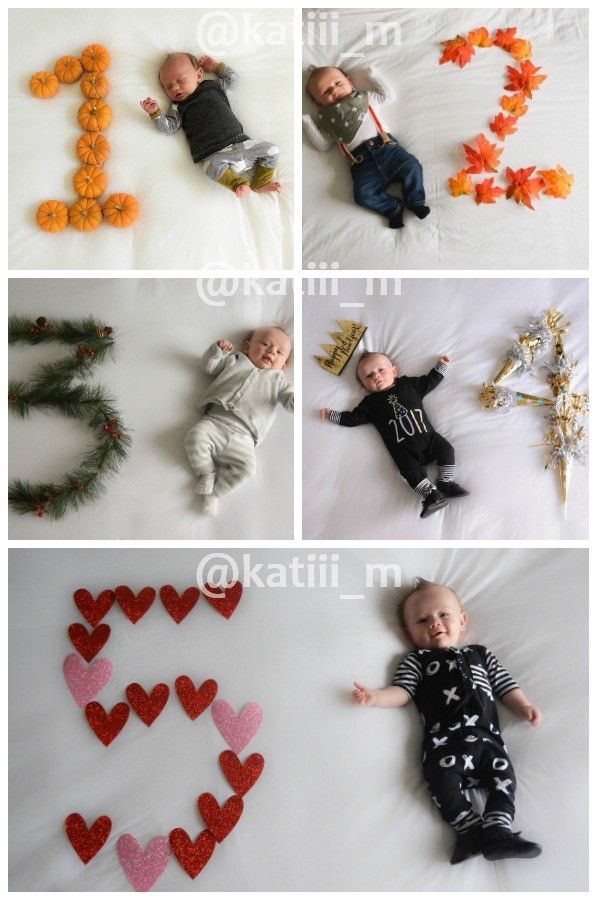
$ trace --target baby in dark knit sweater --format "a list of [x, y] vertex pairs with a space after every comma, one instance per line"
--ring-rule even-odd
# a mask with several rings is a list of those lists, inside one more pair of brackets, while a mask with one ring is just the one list
[[[343, 426], [351, 427], [363, 424], [373, 424], [380, 434], [402, 476], [423, 499], [422, 518], [427, 517], [447, 505], [449, 499], [467, 496], [468, 492], [454, 481], [455, 457], [452, 445], [433, 428], [423, 407], [423, 397], [442, 381], [450, 360], [443, 354], [428, 374], [420, 377], [398, 376], [398, 368], [386, 354], [374, 352], [364, 352], [357, 366], [357, 378], [368, 394], [353, 411], [340, 412], [325, 408], [320, 410], [321, 418]], [[426, 475], [425, 466], [432, 461], [437, 461], [438, 477], [435, 487]]]
[[[141, 107], [150, 115], [157, 130], [166, 134], [173, 134], [182, 128], [188, 141], [194, 163], [201, 163], [208, 176], [241, 197], [250, 192], [266, 193], [280, 191], [280, 184], [274, 179], [279, 153], [279, 148], [270, 142], [252, 140], [244, 133], [242, 125], [231, 108], [226, 92], [238, 82], [238, 75], [231, 68], [207, 55], [198, 59], [190, 53], [178, 52], [167, 55], [159, 71], [160, 82], [171, 103], [169, 111], [165, 114], [161, 112], [158, 101], [149, 97], [139, 102]], [[205, 79], [205, 72], [214, 74], [216, 79]]]

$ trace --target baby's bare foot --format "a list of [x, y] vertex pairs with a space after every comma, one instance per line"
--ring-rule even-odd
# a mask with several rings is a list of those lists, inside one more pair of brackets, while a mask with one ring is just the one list
[[240, 198], [246, 195], [251, 190], [248, 184], [241, 184], [236, 188], [234, 192], [236, 196]]
[[253, 191], [257, 193], [280, 192], [281, 190], [281, 186], [279, 182], [275, 181], [266, 184], [258, 188], [253, 188]]

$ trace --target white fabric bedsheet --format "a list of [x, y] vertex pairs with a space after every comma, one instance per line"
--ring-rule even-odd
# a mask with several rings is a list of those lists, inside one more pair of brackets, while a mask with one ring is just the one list
[[[250, 329], [263, 324], [279, 323], [292, 333], [293, 309], [292, 284], [289, 280], [227, 279], [201, 282], [207, 300], [224, 306], [208, 305], [198, 294], [196, 280], [144, 279], [14, 279], [10, 282], [9, 312], [64, 319], [92, 315], [116, 328], [115, 358], [97, 366], [90, 383], [100, 383], [111, 391], [134, 440], [129, 456], [101, 499], [56, 522], [9, 513], [9, 536], [13, 539], [258, 539], [293, 538], [293, 415], [280, 406], [270, 432], [256, 451], [258, 469], [255, 476], [221, 501], [219, 516], [211, 519], [202, 514], [202, 499], [194, 493], [195, 481], [183, 445], [184, 435], [199, 420], [198, 405], [212, 379], [199, 368], [202, 354], [211, 343], [225, 336], [238, 346]], [[50, 479], [71, 468], [77, 456], [91, 442], [88, 427], [38, 410], [25, 421], [11, 415], [9, 425], [9, 477]], [[10, 378], [26, 377], [38, 363], [58, 359], [69, 352], [68, 347], [45, 345], [34, 348], [16, 345], [9, 350]], [[293, 380], [292, 362], [287, 375]], [[224, 288], [229, 297], [217, 293]]]
[[[198, 269], [267, 270], [292, 267], [292, 174], [293, 170], [292, 67], [292, 14], [291, 10], [109, 9], [11, 10], [9, 17], [9, 267], [17, 269]], [[230, 95], [231, 104], [249, 136], [269, 140], [280, 146], [281, 195], [249, 195], [241, 202], [229, 191], [210, 181], [199, 165], [194, 165], [183, 133], [168, 137], [157, 133], [138, 101], [152, 95], [164, 107], [169, 103], [158, 82], [157, 71], [167, 51], [183, 50], [223, 57], [240, 74], [240, 83]], [[55, 60], [65, 54], [78, 55], [88, 43], [104, 43], [112, 52], [112, 65], [107, 74], [112, 85], [107, 100], [113, 111], [113, 123], [106, 133], [113, 150], [107, 163], [108, 193], [124, 191], [136, 195], [142, 208], [138, 221], [128, 229], [117, 229], [105, 224], [89, 235], [69, 227], [58, 235], [47, 235], [36, 226], [35, 213], [40, 203], [49, 198], [63, 199], [70, 205], [76, 198], [71, 179], [80, 165], [73, 147], [81, 133], [76, 116], [83, 98], [78, 84], [63, 86], [51, 101], [36, 100], [29, 92], [28, 80], [35, 71], [52, 70]]]
[[[322, 20], [303, 20], [303, 66], [339, 65], [347, 69], [365, 64], [375, 64], [399, 93], [396, 103], [381, 107], [382, 118], [401, 144], [421, 160], [431, 214], [422, 222], [406, 212], [404, 229], [393, 231], [379, 215], [353, 205], [349, 169], [336, 149], [321, 154], [303, 136], [303, 265], [338, 264], [339, 269], [584, 269], [588, 264], [588, 9], [393, 9], [381, 10], [321, 10]], [[520, 121], [518, 133], [506, 139], [502, 166], [552, 169], [559, 163], [575, 175], [575, 187], [566, 201], [543, 197], [532, 212], [504, 198], [492, 206], [477, 206], [471, 198], [452, 198], [446, 180], [466, 165], [461, 143], [471, 143], [481, 131], [490, 138], [489, 122], [499, 110], [506, 67], [515, 61], [499, 49], [480, 49], [464, 70], [450, 63], [439, 65], [441, 42], [484, 25], [490, 30], [513, 26], [534, 45], [533, 61], [548, 78], [531, 99], [529, 111]], [[304, 96], [304, 112], [312, 114], [317, 108]], [[388, 25], [387, 37], [384, 42], [379, 29]], [[494, 183], [505, 185], [505, 174]]]
[[[193, 883], [172, 857], [155, 891], [224, 891], [584, 891], [588, 889], [587, 629], [580, 626], [588, 615], [587, 552], [582, 550], [484, 550], [416, 549], [379, 550], [339, 551], [338, 588], [302, 590], [295, 588], [249, 587], [228, 623], [201, 601], [185, 621], [176, 627], [158, 602], [135, 627], [115, 608], [106, 616], [113, 632], [103, 654], [114, 661], [114, 678], [98, 699], [110, 708], [122, 699], [125, 685], [136, 680], [148, 688], [161, 680], [171, 685], [180, 673], [219, 681], [219, 695], [237, 708], [252, 699], [264, 705], [264, 725], [243, 753], [262, 752], [266, 761], [264, 774], [245, 798], [244, 816]], [[65, 627], [80, 618], [71, 598], [73, 589], [85, 584], [92, 592], [124, 582], [132, 587], [191, 584], [201, 553], [187, 550], [10, 550], [9, 636], [9, 890], [131, 891], [114, 853], [118, 835], [132, 831], [143, 844], [179, 824], [195, 837], [202, 825], [194, 802], [201, 791], [212, 791], [221, 803], [231, 793], [217, 767], [217, 756], [225, 746], [206, 713], [191, 725], [174, 696], [149, 730], [134, 715], [108, 749], [92, 735], [62, 680], [61, 661], [71, 650]], [[544, 725], [534, 730], [500, 706], [501, 724], [518, 780], [516, 825], [545, 848], [539, 860], [488, 863], [479, 857], [455, 868], [448, 865], [452, 838], [433, 805], [419, 770], [421, 729], [415, 710], [359, 709], [349, 702], [353, 678], [373, 687], [387, 684], [406, 645], [395, 628], [395, 590], [366, 586], [365, 566], [372, 563], [401, 566], [404, 585], [418, 574], [456, 586], [466, 603], [471, 624], [465, 640], [489, 645], [544, 714]], [[113, 819], [113, 831], [103, 851], [84, 867], [63, 836], [63, 819], [74, 810], [91, 819], [104, 812]], [[289, 563], [293, 555], [306, 562], [307, 552], [251, 551], [251, 563]], [[365, 594], [364, 599], [341, 600], [339, 594]], [[243, 550], [230, 551], [239, 562]]]
[[[317, 296], [319, 279], [312, 279], [306, 290], [303, 307], [304, 354], [303, 377], [303, 537], [311, 539], [584, 539], [588, 537], [588, 467], [574, 464], [566, 512], [561, 503], [557, 470], [543, 470], [544, 448], [540, 446], [547, 427], [544, 408], [517, 408], [505, 414], [482, 410], [477, 398], [482, 383], [491, 381], [501, 367], [504, 352], [516, 336], [515, 328], [552, 306], [561, 310], [571, 326], [564, 344], [570, 356], [578, 361], [574, 390], [588, 391], [588, 283], [583, 280], [487, 279], [392, 279], [372, 281], [375, 294], [367, 296], [366, 280], [338, 280], [338, 294], [332, 297], [333, 282], [327, 284], [327, 296]], [[364, 395], [354, 375], [361, 349], [382, 351], [394, 356], [402, 373], [415, 376], [429, 371], [443, 352], [453, 359], [445, 379], [424, 401], [433, 426], [455, 446], [457, 480], [470, 490], [472, 496], [455, 502], [426, 520], [419, 519], [420, 500], [399, 475], [390, 456], [372, 425], [348, 429], [318, 419], [319, 408], [353, 409]], [[361, 344], [339, 378], [321, 369], [312, 358], [338, 318], [362, 321], [369, 327]], [[535, 395], [551, 397], [544, 376], [513, 376], [503, 384]], [[363, 309], [341, 308], [340, 302], [365, 302]], [[402, 293], [393, 295], [396, 284]]]

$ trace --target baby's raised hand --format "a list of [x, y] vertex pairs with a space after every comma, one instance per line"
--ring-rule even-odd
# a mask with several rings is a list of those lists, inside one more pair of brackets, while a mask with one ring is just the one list
[[208, 72], [213, 73], [219, 64], [214, 58], [206, 54], [200, 57], [198, 61], [201, 68]]
[[354, 701], [360, 705], [373, 705], [374, 701], [374, 696], [373, 692], [355, 681], [352, 693]]
[[141, 106], [149, 115], [159, 110], [159, 104], [157, 100], [149, 97], [139, 102]]
[[444, 354], [439, 357], [439, 361], [445, 364], [445, 365], [449, 365], [450, 363], [450, 358], [446, 355]]
[[331, 410], [326, 408], [321, 408], [319, 414], [321, 419], [325, 420], [329, 420], [330, 416]]
[[220, 339], [222, 340], [217, 341], [217, 346], [221, 349], [227, 352], [233, 352], [235, 348], [233, 344], [229, 341], [225, 339]]
[[524, 708], [524, 716], [532, 726], [537, 727], [541, 724], [543, 716], [541, 710], [537, 707], [533, 705], [529, 705]]

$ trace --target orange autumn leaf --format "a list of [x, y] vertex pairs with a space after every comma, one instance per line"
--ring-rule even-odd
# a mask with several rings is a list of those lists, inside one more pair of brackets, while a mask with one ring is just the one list
[[505, 86], [505, 90], [518, 91], [522, 91], [525, 97], [532, 98], [532, 91], [539, 89], [540, 85], [547, 77], [546, 75], [535, 75], [541, 67], [535, 67], [529, 60], [525, 60], [521, 63], [520, 70], [510, 66], [507, 67], [508, 76], [510, 80]]
[[565, 199], [569, 194], [574, 183], [574, 176], [566, 171], [563, 167], [558, 164], [557, 169], [547, 170], [539, 170], [539, 174], [544, 179], [544, 194], [550, 196]]
[[460, 171], [453, 177], [448, 180], [448, 184], [452, 195], [454, 197], [473, 194], [474, 190], [473, 182], [470, 175], [464, 169]]
[[469, 32], [467, 40], [472, 46], [476, 46], [484, 48], [492, 46], [493, 42], [486, 27], [482, 27]]
[[484, 171], [496, 173], [500, 160], [503, 149], [498, 149], [496, 144], [490, 143], [481, 133], [476, 140], [476, 148], [463, 144], [467, 160], [471, 164], [466, 171], [471, 174], [478, 174]]
[[507, 29], [499, 29], [497, 30], [493, 40], [494, 45], [498, 46], [509, 52], [513, 42], [515, 40], [515, 36], [517, 29], [515, 26]]
[[506, 136], [513, 134], [518, 130], [516, 126], [517, 118], [514, 116], [509, 116], [505, 117], [502, 113], [498, 113], [490, 124], [490, 128], [497, 136], [501, 141], [505, 140]]
[[528, 110], [528, 106], [525, 102], [525, 96], [522, 92], [518, 92], [512, 95], [504, 95], [501, 99], [500, 104], [505, 111], [516, 117], [520, 117], [526, 114]]
[[521, 61], [530, 58], [533, 50], [532, 45], [529, 41], [521, 38], [516, 38], [511, 44], [509, 50], [516, 60]]
[[535, 171], [535, 166], [525, 168], [522, 168], [515, 171], [509, 168], [506, 169], [506, 174], [508, 181], [508, 186], [506, 194], [509, 199], [514, 199], [517, 203], [521, 203], [533, 211], [532, 201], [538, 198], [540, 192], [544, 185], [543, 179], [540, 177], [531, 178], [532, 173]]
[[442, 42], [444, 47], [443, 55], [440, 59], [440, 64], [448, 62], [453, 62], [462, 68], [470, 61], [475, 52], [474, 47], [463, 37], [459, 35], [455, 38]]
[[475, 185], [476, 196], [475, 201], [477, 205], [484, 204], [494, 204], [497, 198], [505, 193], [505, 189], [493, 185], [494, 178], [493, 176], [486, 179], [480, 183]]

